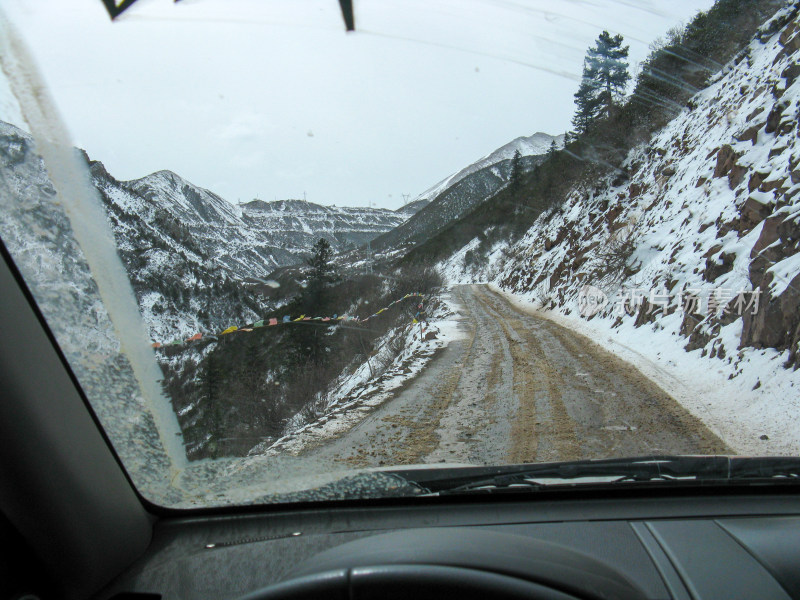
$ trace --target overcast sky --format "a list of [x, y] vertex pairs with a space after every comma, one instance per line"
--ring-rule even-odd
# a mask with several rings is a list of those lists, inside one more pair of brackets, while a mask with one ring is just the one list
[[648, 54], [648, 45], [668, 29], [712, 5], [714, 0], [355, 0], [357, 33], [346, 35], [337, 0], [159, 0], [141, 0], [113, 24], [99, 0], [4, 0], [2, 7], [28, 43], [76, 144], [105, 164], [113, 176], [126, 181], [166, 168], [231, 200], [302, 198], [324, 204], [400, 207], [405, 193], [412, 199], [443, 178], [517, 137], [541, 131], [555, 135], [569, 129], [585, 51], [603, 29], [622, 34], [630, 46], [631, 69]]

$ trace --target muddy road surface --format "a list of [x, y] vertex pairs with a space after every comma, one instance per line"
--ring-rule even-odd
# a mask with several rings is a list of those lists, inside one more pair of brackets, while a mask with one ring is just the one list
[[724, 443], [673, 399], [629, 365], [586, 338], [548, 320], [521, 311], [484, 285], [459, 286], [452, 290], [466, 336], [448, 345], [408, 386], [338, 438], [304, 452], [307, 456], [355, 467], [426, 463], [489, 464], [556, 461], [658, 454], [700, 454], [731, 453]]

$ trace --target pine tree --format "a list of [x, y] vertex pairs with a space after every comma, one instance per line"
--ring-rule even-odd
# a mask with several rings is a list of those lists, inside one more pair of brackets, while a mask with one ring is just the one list
[[307, 260], [307, 264], [312, 268], [310, 280], [325, 283], [331, 281], [334, 268], [332, 261], [333, 251], [328, 241], [321, 237], [312, 248], [313, 255]]
[[325, 289], [328, 285], [336, 280], [336, 273], [335, 266], [332, 260], [333, 256], [333, 250], [327, 240], [320, 238], [312, 248], [313, 255], [305, 261], [311, 269], [306, 288], [302, 296], [303, 304], [306, 310], [325, 310]]
[[514, 154], [512, 160], [510, 178], [510, 186], [512, 190], [518, 190], [521, 185], [522, 176], [521, 153], [518, 148]]
[[584, 62], [582, 80], [575, 97], [577, 108], [573, 123], [578, 133], [584, 133], [589, 126], [599, 118], [611, 116], [614, 108], [621, 100], [630, 77], [627, 61], [629, 46], [622, 46], [623, 39], [621, 35], [612, 36], [604, 30], [598, 37], [596, 45], [588, 49]]
[[548, 160], [553, 158], [558, 152], [558, 148], [556, 143], [553, 139], [547, 153], [547, 158]]

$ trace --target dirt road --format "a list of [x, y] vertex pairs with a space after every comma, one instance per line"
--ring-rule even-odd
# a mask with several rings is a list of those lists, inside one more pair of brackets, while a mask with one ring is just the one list
[[586, 338], [545, 319], [524, 313], [483, 285], [456, 287], [451, 294], [460, 307], [466, 338], [452, 343], [408, 386], [339, 438], [306, 452], [311, 456], [355, 467], [439, 462], [481, 464], [535, 462], [658, 454], [729, 453], [729, 449], [698, 420], [627, 363], [621, 361]]

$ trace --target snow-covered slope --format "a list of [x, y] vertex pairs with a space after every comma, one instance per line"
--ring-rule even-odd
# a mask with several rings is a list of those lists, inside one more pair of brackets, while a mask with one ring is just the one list
[[499, 148], [482, 158], [446, 178], [419, 195], [417, 199], [424, 199], [433, 200], [446, 190], [468, 176], [490, 166], [512, 158], [517, 150], [523, 156], [533, 156], [546, 154], [554, 140], [558, 148], [563, 147], [564, 135], [552, 136], [542, 132], [538, 132], [528, 137], [519, 137]]
[[452, 280], [486, 278], [588, 335], [636, 363], [724, 438], [735, 450], [750, 454], [799, 453], [800, 449], [800, 247], [800, 145], [797, 118], [800, 107], [800, 26], [796, 2], [763, 27], [748, 48], [716, 75], [712, 83], [646, 145], [633, 149], [623, 165], [630, 178], [610, 177], [597, 185], [573, 189], [562, 206], [540, 216], [522, 240], [510, 248], [495, 248], [489, 267], [478, 273], [464, 272], [465, 248], [443, 265]]
[[522, 157], [521, 164], [523, 171], [529, 171], [542, 161], [554, 141], [559, 149], [563, 146], [564, 135], [552, 136], [537, 132], [534, 136], [517, 138], [436, 185], [420, 196], [416, 203], [426, 200], [431, 201], [406, 221], [389, 232], [379, 236], [372, 242], [372, 248], [391, 252], [404, 245], [422, 243], [449, 223], [460, 218], [490, 197], [507, 183], [511, 174], [513, 156], [518, 149]]

